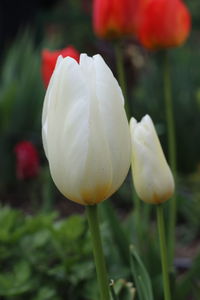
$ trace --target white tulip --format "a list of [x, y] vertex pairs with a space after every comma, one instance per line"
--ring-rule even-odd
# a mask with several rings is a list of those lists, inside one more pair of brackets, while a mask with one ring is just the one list
[[129, 127], [124, 108], [124, 101], [121, 90], [111, 71], [99, 54], [89, 58], [86, 54], [81, 54], [79, 64], [73, 59], [69, 57], [64, 58], [59, 57], [56, 66], [46, 93], [43, 109], [42, 124], [42, 135], [45, 152], [49, 163], [51, 175], [57, 187], [64, 196], [73, 201], [85, 205], [91, 205], [102, 201], [114, 193], [120, 186], [124, 180], [129, 170], [131, 158], [131, 141]]
[[131, 136], [132, 144], [132, 167], [133, 179], [136, 191], [139, 197], [144, 201], [148, 203], [157, 204], [161, 203], [169, 199], [173, 195], [174, 189], [174, 181], [173, 176], [165, 158], [164, 154], [162, 149], [155, 129], [152, 120], [147, 114], [139, 123], [133, 118], [131, 118], [130, 125]]

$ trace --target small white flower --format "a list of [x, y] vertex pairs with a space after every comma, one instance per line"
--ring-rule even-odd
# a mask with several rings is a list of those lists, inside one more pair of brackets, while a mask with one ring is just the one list
[[157, 204], [161, 203], [169, 199], [173, 195], [174, 189], [174, 180], [170, 169], [167, 163], [151, 118], [147, 115], [138, 123], [133, 117], [130, 122], [130, 126], [132, 145], [132, 167], [133, 179], [136, 191], [139, 197], [144, 201], [148, 203]]

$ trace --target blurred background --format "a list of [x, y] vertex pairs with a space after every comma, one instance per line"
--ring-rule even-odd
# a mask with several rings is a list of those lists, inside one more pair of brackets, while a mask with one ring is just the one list
[[[0, 202], [0, 299], [60, 300], [64, 299], [93, 300], [98, 299], [92, 259], [92, 250], [83, 208], [62, 197], [53, 184], [50, 175], [41, 140], [41, 114], [45, 91], [43, 51], [47, 49], [53, 51], [71, 46], [79, 53], [85, 52], [89, 55], [100, 53], [117, 77], [114, 49], [111, 41], [97, 38], [93, 31], [92, 20], [92, 0], [43, 0], [29, 1], [1, 1], [0, 8]], [[176, 254], [177, 282], [176, 299], [200, 299], [200, 157], [200, 0], [185, 0], [192, 16], [192, 30], [188, 40], [183, 46], [169, 50], [176, 131], [178, 168], [177, 189], [178, 213], [176, 236], [177, 236]], [[160, 52], [150, 52], [143, 48], [135, 37], [122, 40], [123, 57], [128, 87], [128, 99], [132, 115], [138, 120], [148, 113], [154, 121], [166, 155], [167, 155], [167, 134], [163, 96], [162, 63]], [[122, 235], [132, 243], [136, 243], [137, 229], [134, 225], [134, 206], [131, 189], [131, 175], [109, 202], [102, 205], [101, 212], [103, 238], [110, 276], [118, 281], [120, 299], [125, 300], [134, 299], [127, 284], [131, 277], [123, 241], [113, 228], [119, 223]], [[145, 218], [139, 231], [144, 238], [140, 246], [140, 253], [151, 276], [156, 299], [161, 299], [160, 276], [160, 267], [155, 263], [158, 252], [155, 224], [155, 213], [152, 207], [142, 205]]]

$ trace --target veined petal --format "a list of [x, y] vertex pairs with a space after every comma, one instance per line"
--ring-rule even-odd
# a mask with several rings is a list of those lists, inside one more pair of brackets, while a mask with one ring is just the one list
[[67, 197], [77, 202], [80, 202], [80, 186], [84, 172], [85, 163], [87, 158], [89, 129], [89, 107], [87, 89], [85, 88], [84, 81], [81, 75], [79, 67], [75, 60], [68, 57], [63, 60], [63, 61], [53, 82], [51, 92], [49, 96], [48, 121], [47, 142], [48, 140], [48, 155], [52, 177], [59, 190]]
[[53, 83], [55, 75], [58, 71], [59, 65], [62, 63], [63, 57], [60, 55], [57, 60], [55, 68], [50, 80], [46, 93], [43, 105], [42, 118], [42, 137], [45, 154], [48, 160], [47, 138], [48, 124], [48, 117], [47, 119], [48, 109], [51, 96], [50, 98], [51, 89], [53, 84]]
[[110, 155], [107, 142], [106, 137], [104, 133], [103, 126], [101, 118], [98, 107], [95, 102], [94, 97], [90, 103], [89, 128], [89, 134], [88, 149], [87, 158], [85, 166], [85, 171], [82, 182], [82, 186], [81, 191], [82, 199], [85, 204], [90, 204], [97, 203], [109, 197], [109, 192], [112, 182], [112, 167], [110, 159]]
[[112, 73], [103, 60], [100, 55], [94, 56], [94, 61], [96, 73], [96, 96], [98, 100], [99, 109], [102, 121], [103, 128], [106, 139], [110, 157], [112, 168], [112, 184], [110, 194], [119, 188], [128, 172], [130, 166], [131, 148], [129, 128], [126, 115], [124, 108], [124, 101], [122, 93], [120, 88], [117, 82]]
[[89, 96], [88, 100], [89, 102], [89, 133], [88, 150], [84, 176], [82, 182], [82, 187], [81, 191], [82, 197], [82, 201], [86, 204], [90, 204], [97, 203], [103, 200], [109, 196], [109, 190], [111, 189], [112, 181], [112, 168], [110, 154], [107, 141], [104, 130], [103, 122], [99, 108], [98, 98], [96, 96], [95, 85], [96, 75], [96, 71], [93, 58], [88, 57], [85, 53], [80, 56], [80, 68], [84, 78], [86, 87], [87, 87]]
[[[97, 55], [93, 56], [95, 71], [96, 69], [96, 83], [98, 83], [99, 84], [95, 87], [98, 89], [98, 92], [101, 88], [102, 96], [102, 100], [100, 101], [103, 101], [103, 95], [107, 98], [104, 100], [109, 99], [107, 102], [111, 102], [115, 104], [117, 100], [118, 101], [122, 103], [124, 106], [124, 98], [120, 87], [112, 72], [103, 59], [98, 53]], [[99, 82], [97, 81], [100, 80]]]

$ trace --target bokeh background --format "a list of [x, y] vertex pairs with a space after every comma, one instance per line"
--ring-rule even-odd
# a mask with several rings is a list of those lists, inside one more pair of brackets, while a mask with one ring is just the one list
[[[100, 52], [117, 78], [114, 49], [112, 42], [97, 38], [93, 32], [92, 19], [92, 0], [50, 0], [20, 1], [1, 1], [0, 8], [0, 202], [0, 299], [60, 300], [65, 299], [94, 300], [98, 299], [90, 240], [84, 215], [84, 208], [65, 199], [56, 189], [51, 179], [41, 140], [41, 113], [45, 90], [41, 72], [42, 66], [42, 49], [61, 49], [71, 45], [79, 51], [92, 55]], [[200, 141], [200, 7], [199, 0], [186, 1], [192, 16], [192, 30], [188, 40], [183, 46], [169, 50], [176, 130], [178, 167], [177, 190], [178, 207], [176, 256], [177, 280], [176, 299], [199, 299], [200, 295]], [[162, 59], [160, 52], [149, 52], [141, 46], [134, 36], [122, 41], [123, 56], [128, 88], [128, 99], [132, 114], [138, 120], [148, 112], [154, 121], [166, 155], [167, 155], [167, 134], [163, 96]], [[110, 277], [119, 280], [120, 299], [125, 300], [134, 299], [126, 283], [131, 280], [129, 264], [123, 238], [114, 230], [116, 223], [120, 223], [121, 236], [136, 244], [137, 229], [134, 225], [134, 205], [131, 195], [131, 175], [109, 202], [102, 205], [101, 212], [103, 239]], [[155, 226], [155, 211], [150, 207], [142, 204], [144, 217], [140, 230], [143, 240], [140, 246], [142, 257], [151, 276], [156, 299], [161, 299], [160, 276], [160, 266], [155, 262], [158, 255], [158, 245]], [[32, 176], [20, 178], [17, 172], [17, 160], [16, 145], [23, 141], [30, 141], [38, 152], [39, 162], [37, 172]]]

